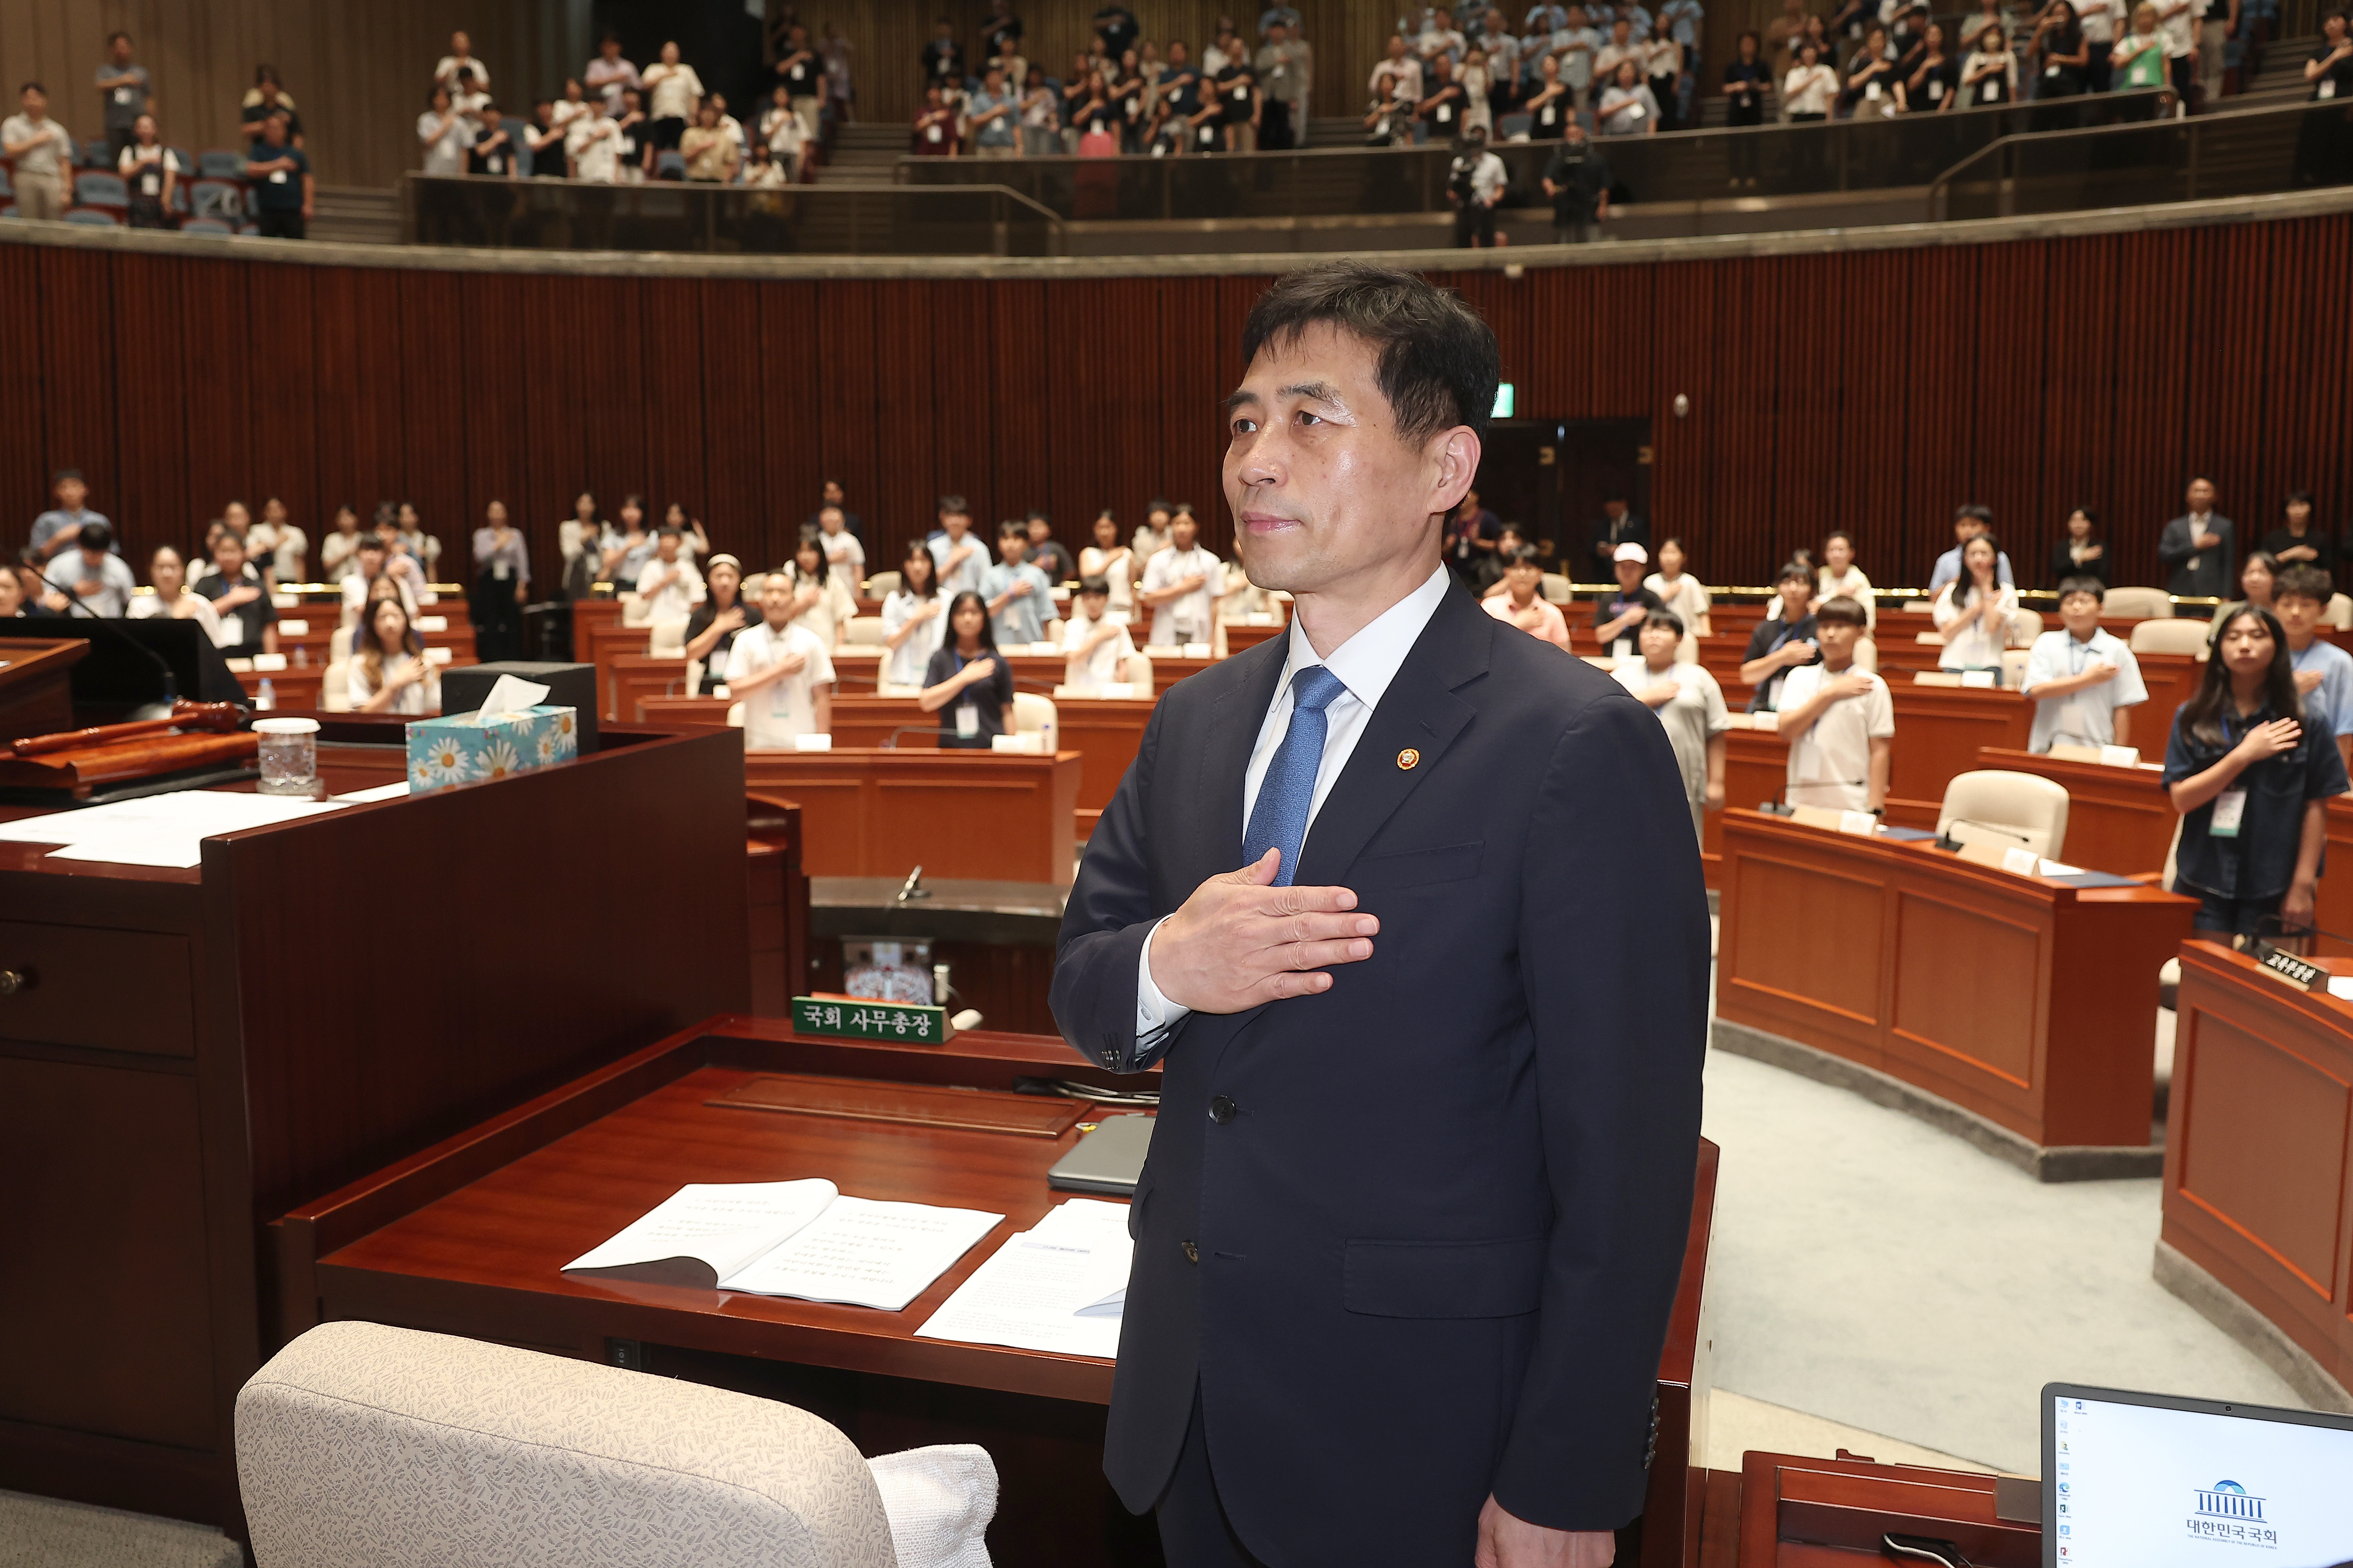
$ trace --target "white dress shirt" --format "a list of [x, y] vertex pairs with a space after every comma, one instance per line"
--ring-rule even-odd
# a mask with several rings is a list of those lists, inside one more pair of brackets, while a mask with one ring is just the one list
[[[1243, 782], [1242, 820], [1247, 827], [1261, 783], [1287, 731], [1293, 707], [1292, 688], [1294, 676], [1303, 668], [1323, 663], [1346, 688], [1325, 707], [1326, 734], [1301, 846], [1303, 853], [1316, 816], [1360, 740], [1367, 721], [1449, 589], [1450, 574], [1441, 563], [1421, 585], [1365, 626], [1326, 658], [1317, 656], [1297, 616], [1290, 626], [1287, 656], [1271, 704], [1256, 740]], [[1154, 982], [1151, 971], [1152, 936], [1147, 936], [1140, 955], [1135, 1029], [1139, 1041], [1175, 1026], [1190, 1011], [1169, 1001]]]

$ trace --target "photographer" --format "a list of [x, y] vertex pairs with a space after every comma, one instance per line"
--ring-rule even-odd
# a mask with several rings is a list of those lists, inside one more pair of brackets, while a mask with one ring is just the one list
[[1587, 136], [1581, 121], [1572, 117], [1566, 127], [1561, 145], [1551, 159], [1543, 176], [1543, 191], [1553, 203], [1556, 242], [1563, 245], [1587, 242], [1598, 237], [1598, 224], [1608, 217], [1611, 174], [1607, 162]]
[[1487, 147], [1485, 132], [1474, 127], [1459, 142], [1448, 177], [1448, 197], [1456, 209], [1455, 239], [1456, 247], [1494, 247], [1495, 243], [1494, 211], [1509, 181], [1504, 162]]

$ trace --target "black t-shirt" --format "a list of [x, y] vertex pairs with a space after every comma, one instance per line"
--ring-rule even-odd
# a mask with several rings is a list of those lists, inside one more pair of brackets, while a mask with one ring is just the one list
[[[507, 175], [515, 173], [515, 129], [502, 121], [499, 131], [483, 135], [467, 153], [467, 171], [474, 174]], [[493, 137], [504, 137], [491, 145]]]
[[1948, 55], [1936, 64], [1923, 67], [1915, 63], [1916, 83], [1909, 73], [1905, 79], [1905, 101], [1910, 111], [1936, 110], [1957, 94], [1961, 69], [1959, 59]]
[[[1646, 610], [1659, 610], [1666, 606], [1654, 592], [1645, 587], [1638, 587], [1630, 594], [1617, 590], [1596, 599], [1593, 625], [1596, 632], [1639, 605]], [[1639, 637], [1640, 626], [1638, 623], [1616, 635], [1630, 642]]]
[[[723, 633], [704, 659], [703, 692], [708, 695], [712, 686], [724, 680], [733, 643], [743, 627]], [[721, 613], [707, 599], [691, 612], [685, 628], [684, 642], [690, 643], [708, 630]], [[745, 626], [759, 623], [759, 617], [745, 610]]]
[[623, 127], [615, 141], [617, 157], [624, 166], [638, 163], [643, 144], [639, 137], [646, 121], [640, 121]]
[[2337, 558], [2336, 544], [2319, 525], [2316, 519], [2308, 520], [2306, 533], [2300, 538], [2283, 526], [2265, 534], [2257, 548], [2276, 557], [2283, 551], [2299, 546], [2312, 548], [2316, 553], [2316, 558], [2310, 561], [2300, 560], [2282, 563], [2282, 571], [2295, 565], [2309, 565], [2334, 574]]
[[263, 627], [275, 623], [279, 616], [259, 572], [249, 561], [244, 565], [240, 578], [235, 583], [216, 572], [194, 582], [192, 590], [208, 600], [218, 601], [238, 585], [261, 590], [259, 596], [230, 610], [218, 611], [224, 632], [233, 630], [229, 623], [236, 621], [234, 641], [220, 647], [224, 657], [250, 658], [263, 650]]
[[1001, 56], [1009, 53], [1018, 53], [1024, 32], [1023, 23], [1017, 17], [1008, 16], [990, 25], [984, 33], [984, 41], [993, 55]]
[[964, 74], [963, 53], [960, 46], [952, 39], [944, 40], [934, 38], [924, 46], [922, 56], [926, 77], [932, 79], [944, 82], [961, 79]]
[[303, 128], [299, 114], [281, 101], [276, 104], [258, 103], [243, 106], [240, 121], [248, 128], [254, 128], [254, 139], [259, 140], [258, 128], [263, 121], [274, 114], [283, 114], [287, 121], [287, 132], [290, 142], [302, 135]]
[[1134, 45], [1141, 30], [1133, 13], [1124, 6], [1106, 6], [1094, 13], [1092, 22], [1094, 28], [1104, 39], [1108, 53], [1114, 61]]
[[1728, 87], [1739, 83], [1743, 89], [1727, 97], [1728, 110], [1735, 123], [1757, 123], [1761, 119], [1766, 93], [1771, 83], [1771, 68], [1761, 59], [1749, 62], [1735, 61], [1725, 67], [1724, 80]]
[[1142, 123], [1143, 89], [1140, 79], [1114, 93], [1112, 101], [1113, 116], [1122, 125], [1138, 125]]
[[[1014, 701], [1015, 686], [1008, 660], [991, 649], [976, 657], [995, 659], [994, 674], [965, 688], [939, 710], [941, 746], [989, 749], [990, 737], [1006, 732], [1002, 710]], [[966, 663], [951, 643], [933, 652], [923, 680], [926, 688], [938, 685], [955, 677]], [[958, 709], [967, 705], [975, 710], [976, 733], [970, 739], [960, 736]]]
[[1428, 116], [1431, 135], [1450, 138], [1459, 130], [1465, 103], [1465, 96], [1459, 82], [1450, 80], [1435, 87], [1427, 96], [1439, 100], [1430, 105]]
[[788, 98], [818, 96], [823, 75], [823, 65], [812, 51], [802, 51], [797, 58], [793, 58], [790, 64], [779, 64], [778, 78], [786, 89]]
[[1028, 559], [1045, 572], [1051, 582], [1058, 584], [1078, 577], [1073, 560], [1060, 542], [1050, 537], [1042, 542], [1031, 545]]
[[[1761, 658], [1791, 640], [1810, 640], [1816, 638], [1816, 619], [1810, 613], [1792, 625], [1778, 618], [1759, 622], [1743, 656], [1743, 664]], [[1749, 711], [1776, 711], [1785, 669], [1757, 687], [1749, 705]], [[1802, 663], [1819, 662], [1819, 653]]]
[[1198, 111], [1201, 106], [1198, 100], [1199, 74], [1190, 66], [1173, 68], [1164, 75], [1161, 83], [1161, 95], [1176, 113], [1187, 116]]
[[1255, 74], [1248, 68], [1238, 63], [1229, 65], [1218, 73], [1217, 79], [1220, 100], [1224, 108], [1224, 121], [1229, 124], [1248, 123], [1252, 112], [1252, 89], [1255, 84]]
[[[2313, 84], [2311, 100], [2353, 100], [2353, 56], [2339, 60], [2324, 72]], [[2327, 61], [2334, 51], [2334, 47], [2324, 41], [2310, 58], [2315, 62]]]
[[1562, 91], [1539, 104], [1533, 103], [1529, 109], [1531, 120], [1530, 137], [1535, 140], [1558, 140], [1563, 136], [1566, 124], [1575, 111], [1572, 95], [1565, 87]]
[[1979, 79], [1970, 90], [1966, 108], [1997, 104], [2011, 100], [2007, 69], [1998, 65], [1996, 68]]
[[302, 205], [302, 178], [311, 172], [305, 153], [290, 145], [276, 149], [258, 142], [248, 150], [248, 162], [270, 162], [290, 159], [295, 166], [256, 177], [254, 183], [256, 206], [262, 211], [299, 211]]
[[1553, 205], [1557, 221], [1580, 221], [1593, 215], [1601, 194], [1608, 189], [1610, 177], [1608, 163], [1589, 141], [1572, 143], [1565, 142], [1550, 161], [1543, 176], [1556, 186]]

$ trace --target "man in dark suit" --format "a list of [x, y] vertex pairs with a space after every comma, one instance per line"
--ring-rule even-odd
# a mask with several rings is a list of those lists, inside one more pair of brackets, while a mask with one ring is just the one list
[[1630, 511], [1627, 498], [1621, 493], [1611, 493], [1604, 498], [1603, 515], [1593, 523], [1589, 531], [1591, 552], [1601, 577], [1607, 578], [1620, 545], [1630, 542], [1641, 545], [1648, 554], [1651, 543], [1647, 521]]
[[[2192, 479], [2186, 491], [2186, 513], [2168, 521], [2161, 533], [2158, 547], [2160, 559], [2168, 569], [2168, 593], [2179, 596], [2232, 599], [2239, 596], [2235, 553], [2235, 530], [2232, 521], [2214, 510], [2218, 490], [2211, 481], [2201, 477]], [[2184, 605], [2177, 612], [2185, 616], [2211, 614]]]
[[1243, 332], [1244, 381], [1229, 400], [1224, 487], [1251, 581], [1294, 595], [1293, 629], [1169, 689], [1087, 848], [1061, 932], [1051, 1005], [1068, 1040], [1114, 1068], [1163, 1064], [1160, 1120], [1129, 1220], [1135, 1242], [1104, 1468], [1130, 1509], [1155, 1508], [1172, 1565], [1608, 1564], [1614, 1530], [1641, 1510], [1656, 1371], [1686, 1236], [1698, 1128], [1708, 953], [1705, 896], [1675, 760], [1653, 716], [1608, 676], [1484, 615], [1440, 563], [1442, 527], [1472, 483], [1499, 370], [1493, 335], [1462, 300], [1410, 276], [1346, 261], [1291, 274], [1259, 300]]

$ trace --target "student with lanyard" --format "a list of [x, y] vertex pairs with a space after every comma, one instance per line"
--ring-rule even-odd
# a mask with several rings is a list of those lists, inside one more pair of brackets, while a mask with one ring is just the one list
[[2146, 687], [2128, 645], [2098, 626], [2105, 589], [2097, 577], [2078, 574], [2061, 581], [2058, 604], [2064, 628], [2044, 633], [2033, 643], [2021, 692], [2037, 704], [2027, 749], [2037, 754], [2048, 753], [2054, 744], [2099, 747], [2129, 744], [2130, 708], [2147, 700]]
[[723, 684], [734, 640], [748, 623], [740, 595], [743, 571], [739, 558], [724, 552], [711, 557], [705, 573], [706, 597], [691, 614], [686, 626], [684, 655], [688, 660], [701, 662], [700, 690], [689, 695], [705, 694]]
[[2282, 624], [2298, 695], [2311, 721], [2332, 735], [2349, 769], [2353, 769], [2353, 655], [2316, 636], [2334, 590], [2329, 574], [2311, 566], [2283, 567], [2274, 581], [2274, 612]]
[[1881, 677], [1856, 668], [1852, 658], [1866, 628], [1862, 610], [1850, 599], [1833, 598], [1823, 605], [1815, 616], [1821, 659], [1791, 672], [1781, 693], [1778, 731], [1789, 747], [1785, 803], [1878, 814], [1883, 810], [1891, 771], [1894, 720], [1892, 699]]
[[901, 585], [886, 597], [882, 611], [887, 651], [881, 679], [895, 688], [918, 689], [923, 686], [932, 656], [940, 647], [945, 628], [946, 602], [940, 595], [933, 557], [920, 542], [913, 542], [901, 569]]
[[1803, 563], [1793, 562], [1782, 566], [1776, 580], [1779, 616], [1761, 621], [1753, 633], [1738, 674], [1742, 682], [1755, 689], [1746, 711], [1776, 711], [1788, 669], [1813, 662], [1818, 653], [1816, 616], [1808, 608], [1815, 584], [1812, 574]]
[[932, 655], [918, 701], [923, 711], [940, 713], [940, 747], [990, 750], [993, 736], [1013, 731], [1015, 685], [1008, 663], [996, 647], [987, 603], [976, 591], [958, 592], [949, 607], [950, 638]]
[[2248, 607], [2224, 623], [2197, 692], [2176, 713], [2161, 779], [2181, 817], [2174, 890], [2201, 900], [2192, 925], [2200, 931], [2256, 935], [2267, 925], [2290, 930], [2310, 927], [2323, 859], [2327, 799], [2348, 792], [2348, 776], [2342, 757], [2320, 723], [2306, 728], [2284, 630], [2269, 611]]
[[749, 751], [794, 749], [799, 735], [830, 733], [831, 701], [836, 676], [827, 647], [795, 619], [797, 595], [785, 573], [768, 574], [762, 593], [763, 622], [735, 637], [725, 671], [732, 699], [743, 705], [744, 744]]

